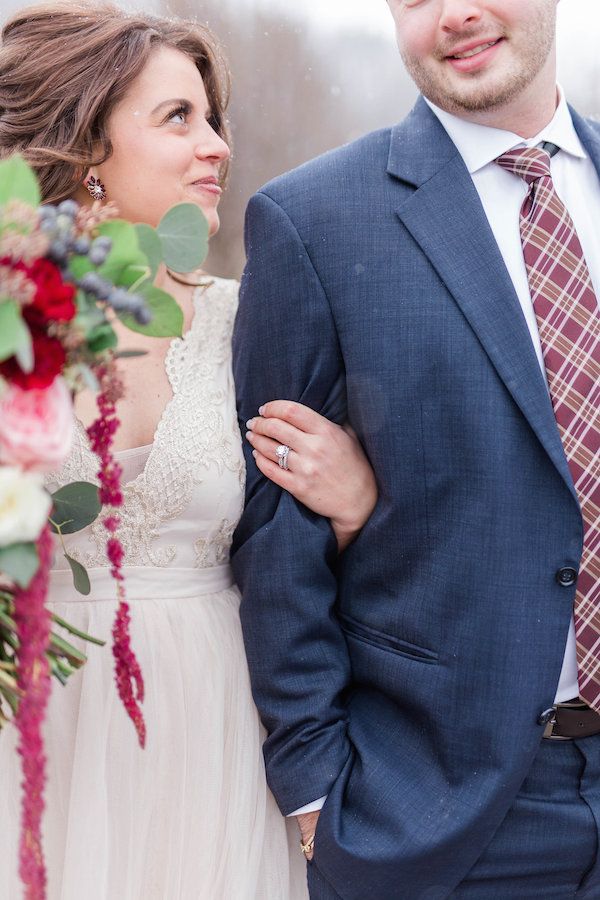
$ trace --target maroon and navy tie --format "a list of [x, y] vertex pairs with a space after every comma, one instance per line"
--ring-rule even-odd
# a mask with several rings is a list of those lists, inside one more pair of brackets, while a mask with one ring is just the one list
[[576, 589], [574, 611], [580, 698], [600, 713], [600, 312], [585, 257], [571, 216], [555, 190], [551, 175], [549, 153], [537, 148], [522, 148], [505, 153], [496, 161], [500, 166], [524, 179], [530, 187], [520, 214], [521, 236], [531, 295], [536, 316], [552, 403], [567, 460], [581, 508], [584, 528], [584, 546]]

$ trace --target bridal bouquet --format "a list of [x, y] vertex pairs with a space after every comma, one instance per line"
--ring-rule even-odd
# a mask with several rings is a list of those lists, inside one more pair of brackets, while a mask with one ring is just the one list
[[[144, 746], [145, 726], [140, 706], [144, 691], [142, 674], [129, 640], [129, 613], [121, 568], [123, 552], [118, 535], [121, 494], [120, 471], [111, 450], [118, 423], [115, 403], [123, 395], [117, 360], [132, 353], [119, 353], [115, 318], [138, 333], [163, 337], [181, 335], [184, 315], [172, 297], [152, 284], [161, 262], [176, 272], [189, 272], [200, 265], [206, 254], [208, 229], [201, 211], [193, 204], [181, 204], [168, 211], [157, 228], [120, 221], [113, 205], [82, 207], [69, 199], [57, 206], [40, 206], [39, 186], [31, 169], [19, 156], [0, 163], [0, 730], [10, 717], [18, 730], [23, 782], [20, 872], [27, 898], [44, 898], [46, 880], [41, 841], [45, 763], [42, 730], [52, 675], [63, 684], [87, 659], [69, 640], [70, 634], [101, 645], [98, 639], [81, 633], [47, 610], [46, 601], [52, 556], [58, 541], [73, 572], [74, 589], [86, 595], [91, 589], [86, 569], [66, 553], [61, 536], [83, 529], [102, 514], [107, 536], [107, 553], [118, 603], [112, 635], [117, 690]], [[84, 482], [68, 484], [51, 495], [44, 488], [44, 474], [58, 469], [69, 454], [74, 427], [73, 395], [86, 388], [97, 393], [98, 417], [88, 430], [91, 447], [99, 455], [98, 486]]]

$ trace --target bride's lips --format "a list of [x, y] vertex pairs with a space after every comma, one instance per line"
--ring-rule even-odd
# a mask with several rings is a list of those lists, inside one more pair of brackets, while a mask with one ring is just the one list
[[195, 180], [190, 185], [193, 189], [208, 193], [212, 196], [218, 197], [222, 194], [222, 189], [216, 177], [214, 176], [207, 176], [207, 177]]
[[453, 53], [445, 57], [447, 61], [458, 73], [470, 73], [479, 70], [488, 64], [494, 57], [504, 42], [504, 38], [489, 38], [491, 39], [474, 41], [454, 49]]

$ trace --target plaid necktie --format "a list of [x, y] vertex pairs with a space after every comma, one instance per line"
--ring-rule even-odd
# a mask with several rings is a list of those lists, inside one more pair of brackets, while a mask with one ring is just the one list
[[500, 166], [524, 179], [530, 188], [521, 208], [520, 224], [523, 249], [553, 407], [564, 449], [582, 512], [584, 531], [584, 546], [577, 583], [574, 611], [580, 697], [600, 713], [600, 329], [600, 311], [584, 255], [573, 221], [552, 184], [549, 153], [537, 148], [525, 148], [507, 152], [496, 161]]

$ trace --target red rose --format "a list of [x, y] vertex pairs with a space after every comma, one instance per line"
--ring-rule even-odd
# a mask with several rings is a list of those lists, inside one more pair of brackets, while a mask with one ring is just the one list
[[26, 390], [33, 389], [40, 389], [48, 387], [63, 370], [66, 358], [65, 351], [60, 341], [47, 335], [38, 329], [32, 328], [33, 353], [34, 357], [34, 368], [32, 372], [26, 373], [22, 371], [15, 356], [0, 364], [0, 374], [8, 381]]
[[60, 271], [55, 264], [46, 259], [42, 258], [36, 260], [25, 269], [29, 278], [33, 281], [36, 287], [36, 294], [27, 311], [41, 320], [40, 324], [49, 320], [64, 322], [72, 320], [76, 313], [75, 298], [75, 287], [71, 284], [63, 282]]
[[74, 300], [76, 292], [75, 286], [69, 283], [65, 283], [57, 266], [49, 260], [42, 258], [37, 259], [29, 265], [20, 260], [13, 263], [9, 257], [0, 258], [0, 265], [9, 266], [16, 271], [22, 272], [35, 286], [35, 294], [32, 301], [23, 308], [23, 312], [29, 324], [44, 327], [48, 321], [68, 322], [73, 319], [77, 311]]

